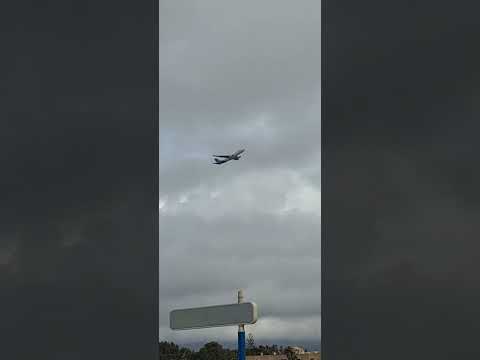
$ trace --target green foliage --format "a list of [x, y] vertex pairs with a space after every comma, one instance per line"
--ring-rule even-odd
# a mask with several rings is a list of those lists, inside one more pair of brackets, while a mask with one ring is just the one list
[[160, 360], [193, 360], [194, 351], [183, 347], [181, 348], [173, 342], [159, 342], [159, 348]]
[[215, 342], [210, 342], [206, 344], [197, 352], [196, 356], [196, 360], [219, 360], [223, 358], [224, 351], [223, 347], [219, 344]]
[[192, 360], [236, 360], [236, 351], [228, 349], [224, 349], [219, 343], [215, 342], [209, 342], [202, 347], [199, 351], [194, 354]]
[[[206, 344], [196, 352], [186, 348], [180, 347], [174, 343], [170, 342], [160, 342], [159, 345], [160, 360], [237, 360], [237, 351], [224, 348], [222, 345], [216, 342], [210, 342]], [[291, 348], [274, 345], [262, 345], [256, 346], [253, 334], [250, 333], [247, 338], [247, 355], [266, 355], [283, 354], [287, 355], [288, 360], [299, 360], [295, 353]]]

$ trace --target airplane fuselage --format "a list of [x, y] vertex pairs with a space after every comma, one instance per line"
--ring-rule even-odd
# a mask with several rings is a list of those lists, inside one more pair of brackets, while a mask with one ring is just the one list
[[[218, 164], [216, 165], [222, 164], [231, 160], [238, 160], [242, 157], [240, 156], [245, 150], [246, 149], [242, 149], [237, 151], [231, 155], [213, 155], [214, 157], [215, 163], [213, 164]], [[220, 157], [225, 159], [223, 160], [221, 160], [217, 158]]]

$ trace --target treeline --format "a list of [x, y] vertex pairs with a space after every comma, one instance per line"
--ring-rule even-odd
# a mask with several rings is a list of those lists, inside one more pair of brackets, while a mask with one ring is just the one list
[[160, 360], [236, 360], [237, 355], [237, 351], [224, 348], [222, 345], [216, 342], [209, 342], [197, 351], [192, 350], [184, 347], [180, 347], [176, 344], [171, 342], [160, 342], [159, 345]]
[[[159, 345], [160, 360], [237, 360], [237, 351], [225, 348], [220, 344], [216, 342], [209, 342], [197, 351], [194, 351], [188, 348], [179, 346], [172, 342], [160, 342]], [[286, 347], [274, 345], [262, 345], [256, 346], [253, 337], [250, 333], [247, 339], [246, 350], [246, 355], [266, 355], [285, 354], [287, 358], [292, 360], [296, 358], [293, 351], [290, 347]]]

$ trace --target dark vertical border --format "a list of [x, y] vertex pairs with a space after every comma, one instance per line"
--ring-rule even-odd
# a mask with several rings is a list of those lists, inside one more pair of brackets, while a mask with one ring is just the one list
[[141, 2], [104, 0], [80, 1], [54, 0], [42, 1], [9, 2], [0, 4], [0, 41], [2, 48], [0, 59], [0, 301], [0, 359], [116, 359], [158, 359], [158, 53], [158, 1], [150, 0]]
[[327, 48], [327, 0], [322, 0], [321, 15], [321, 89], [321, 151], [321, 210], [321, 287], [321, 337], [320, 341], [321, 345], [321, 353], [322, 359], [325, 359], [325, 354], [328, 348], [327, 317], [328, 319], [327, 309], [328, 307], [326, 303], [329, 298], [325, 295], [329, 288], [326, 286], [327, 272], [328, 270], [325, 244], [326, 240], [326, 225], [325, 206], [326, 204], [325, 197], [328, 196], [326, 192], [326, 172], [327, 168], [326, 163], [327, 158], [326, 155], [325, 143], [327, 139], [325, 133], [326, 106], [327, 104], [327, 58], [326, 54]]
[[159, 295], [159, 242], [160, 235], [159, 230], [159, 165], [159, 116], [159, 56], [160, 52], [159, 33], [159, 0], [153, 0], [154, 27], [153, 32], [153, 47], [154, 51], [153, 55], [154, 61], [154, 97], [153, 101], [154, 107], [153, 111], [155, 131], [156, 134], [154, 166], [155, 166], [154, 184], [156, 187], [154, 192], [155, 204], [155, 209], [153, 221], [154, 243], [153, 247], [154, 249], [155, 264], [154, 281], [153, 285], [154, 293], [153, 297], [154, 301], [153, 305], [154, 327], [154, 347], [153, 351], [154, 359], [159, 359], [160, 356], [159, 351], [159, 306], [160, 302]]
[[479, 126], [480, 53], [478, 43], [480, 37], [479, 4], [473, 1], [401, 1], [391, 2], [376, 0], [323, 0], [322, 86], [322, 360], [366, 359], [480, 359], [478, 340], [480, 285], [480, 223], [477, 216], [480, 212]]

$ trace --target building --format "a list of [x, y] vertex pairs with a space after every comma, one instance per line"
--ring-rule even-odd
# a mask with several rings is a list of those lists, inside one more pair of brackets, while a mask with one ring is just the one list
[[[320, 360], [320, 352], [305, 352], [304, 349], [297, 347], [289, 347], [288, 349], [293, 352], [298, 360]], [[277, 354], [275, 355], [254, 355], [246, 356], [246, 360], [288, 360], [287, 354]]]
[[303, 348], [299, 347], [295, 347], [289, 346], [287, 349], [292, 352], [298, 355], [299, 354], [305, 354], [305, 350]]

